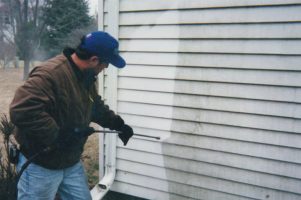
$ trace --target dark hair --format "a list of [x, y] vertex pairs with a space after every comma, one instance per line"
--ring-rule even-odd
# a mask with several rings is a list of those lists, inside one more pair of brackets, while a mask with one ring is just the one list
[[78, 58], [80, 58], [82, 60], [87, 60], [91, 58], [93, 56], [97, 56], [93, 54], [82, 48], [81, 46], [84, 42], [85, 38], [85, 36], [82, 36], [80, 44], [76, 47], [75, 52]]

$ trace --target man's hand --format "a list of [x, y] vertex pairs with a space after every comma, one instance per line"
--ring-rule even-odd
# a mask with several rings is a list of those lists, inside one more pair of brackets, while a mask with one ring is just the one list
[[120, 128], [121, 133], [118, 134], [119, 137], [122, 141], [125, 147], [127, 144], [128, 140], [132, 137], [134, 133], [133, 134], [133, 129], [129, 126], [125, 124]]

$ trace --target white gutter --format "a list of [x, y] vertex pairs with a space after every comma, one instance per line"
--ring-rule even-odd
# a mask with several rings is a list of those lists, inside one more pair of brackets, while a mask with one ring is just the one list
[[[105, 137], [106, 141], [105, 158], [105, 172], [104, 176], [100, 181], [91, 191], [91, 195], [93, 200], [99, 200], [103, 198], [109, 190], [113, 183], [115, 178], [116, 172], [116, 157], [117, 139], [117, 135], [113, 134], [107, 134]], [[111, 109], [117, 112], [117, 90], [118, 72], [116, 67], [110, 66], [107, 70], [107, 80], [108, 84], [107, 89], [107, 103]], [[114, 37], [118, 39], [119, 21], [119, 0], [107, 0], [108, 6], [108, 32]], [[104, 0], [98, 0], [98, 21], [99, 30], [103, 30], [104, 24]], [[100, 170], [100, 177], [102, 177], [103, 158], [102, 156], [104, 152], [102, 151], [100, 154], [99, 166]], [[103, 140], [101, 136], [99, 145], [101, 151], [103, 148]], [[100, 87], [104, 87], [103, 82], [103, 76], [99, 79]], [[103, 90], [98, 91], [104, 93]]]

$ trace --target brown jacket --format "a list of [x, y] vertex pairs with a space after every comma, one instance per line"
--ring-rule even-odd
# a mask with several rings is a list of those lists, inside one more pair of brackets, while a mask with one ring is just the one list
[[70, 57], [74, 50], [69, 49], [64, 51], [64, 54], [59, 55], [43, 63], [32, 70], [27, 81], [20, 87], [16, 91], [15, 96], [10, 106], [10, 114], [11, 120], [16, 126], [16, 138], [21, 146], [21, 152], [28, 158], [41, 149], [58, 142], [60, 138], [71, 138], [66, 148], [62, 149], [58, 149], [44, 154], [35, 159], [34, 163], [50, 169], [61, 169], [69, 167], [78, 162], [82, 153], [87, 137], [81, 139], [70, 137], [72, 133], [71, 128], [88, 126], [91, 121], [95, 122], [107, 128], [118, 130], [124, 124], [123, 120], [106, 106], [97, 94], [96, 87], [93, 80], [91, 84], [87, 84], [86, 75], [79, 70]]

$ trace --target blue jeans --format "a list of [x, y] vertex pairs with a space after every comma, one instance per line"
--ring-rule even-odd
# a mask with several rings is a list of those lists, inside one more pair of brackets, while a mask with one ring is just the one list
[[[58, 192], [62, 200], [92, 200], [90, 193], [87, 182], [87, 179], [81, 162], [78, 163], [68, 168], [60, 170], [53, 170], [47, 169], [33, 163], [31, 163], [23, 173], [19, 181], [18, 186], [18, 200], [54, 200], [56, 193]], [[22, 166], [26, 161], [26, 158], [20, 153], [19, 160], [17, 165], [17, 169], [19, 172]]]

